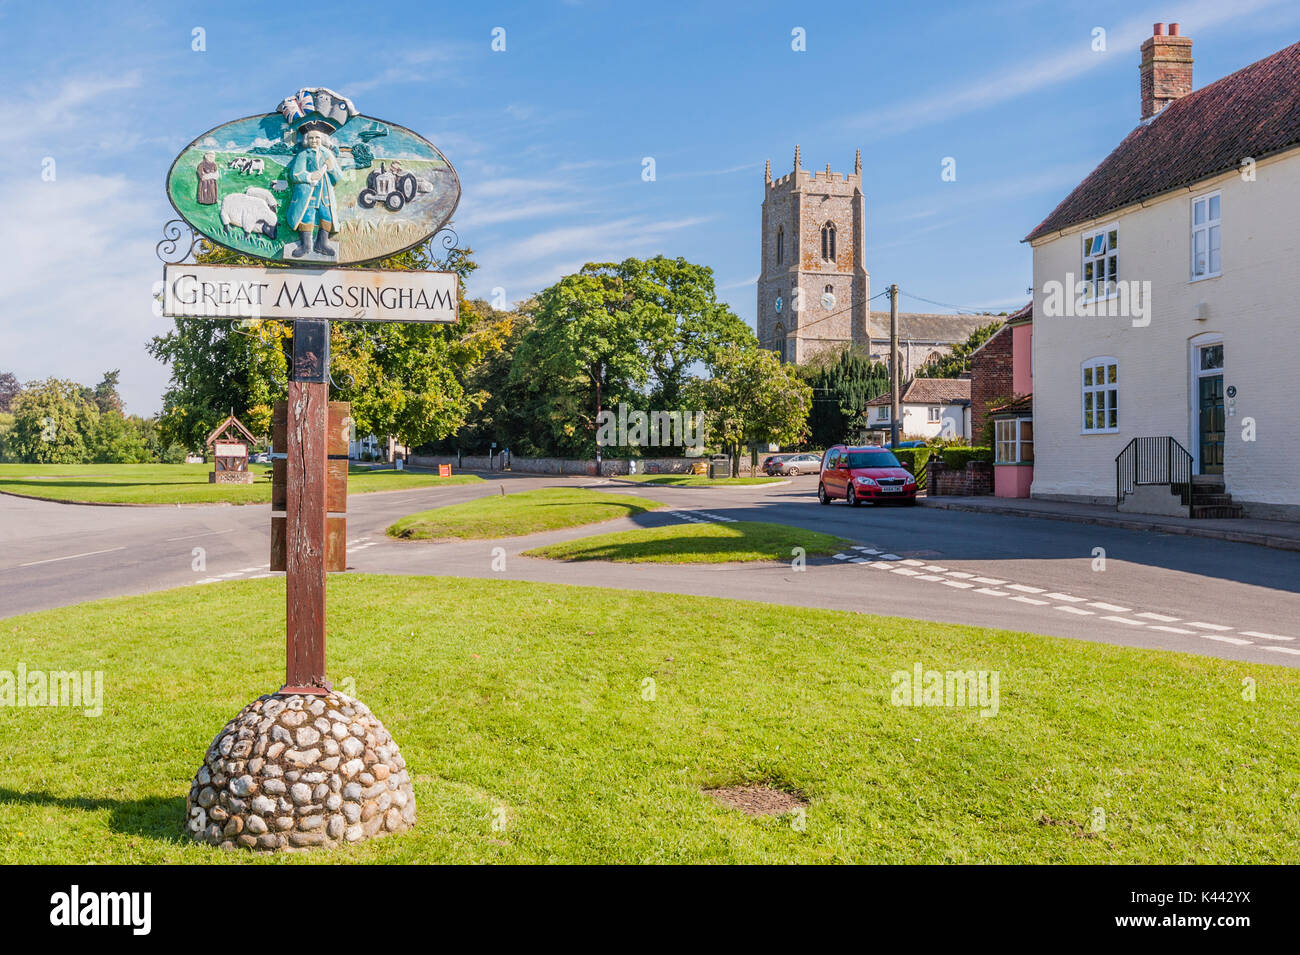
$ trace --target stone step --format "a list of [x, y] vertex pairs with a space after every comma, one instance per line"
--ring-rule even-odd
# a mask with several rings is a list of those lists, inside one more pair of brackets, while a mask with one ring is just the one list
[[1239, 504], [1224, 504], [1204, 505], [1192, 504], [1191, 509], [1191, 517], [1206, 519], [1239, 519], [1245, 517], [1244, 508]]
[[1233, 505], [1232, 495], [1225, 493], [1203, 493], [1197, 488], [1193, 493], [1191, 502], [1193, 506], [1228, 506]]

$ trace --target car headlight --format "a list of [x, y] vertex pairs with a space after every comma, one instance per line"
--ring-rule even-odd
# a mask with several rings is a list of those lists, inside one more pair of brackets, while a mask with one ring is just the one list
[[910, 473], [907, 473], [905, 479], [905, 484], [915, 484], [916, 480], [914, 476]]
[[876, 481], [867, 477], [857, 477], [854, 479], [856, 484], [874, 486], [876, 485]]

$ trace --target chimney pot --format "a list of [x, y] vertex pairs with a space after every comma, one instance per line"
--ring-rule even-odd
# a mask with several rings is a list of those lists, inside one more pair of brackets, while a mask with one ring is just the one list
[[1180, 27], [1179, 23], [1175, 22], [1169, 25], [1169, 36], [1180, 36]]
[[1153, 23], [1153, 36], [1159, 36], [1164, 35], [1164, 30], [1165, 24], [1162, 22]]

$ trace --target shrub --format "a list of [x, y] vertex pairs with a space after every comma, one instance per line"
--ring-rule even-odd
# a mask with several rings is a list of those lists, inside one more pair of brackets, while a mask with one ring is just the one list
[[992, 463], [993, 459], [993, 448], [981, 446], [979, 447], [950, 447], [943, 450], [942, 455], [944, 466], [951, 469], [964, 469], [969, 462], [978, 461]]
[[915, 476], [918, 488], [926, 488], [926, 466], [931, 455], [931, 448], [906, 448], [895, 450], [895, 454], [902, 466]]

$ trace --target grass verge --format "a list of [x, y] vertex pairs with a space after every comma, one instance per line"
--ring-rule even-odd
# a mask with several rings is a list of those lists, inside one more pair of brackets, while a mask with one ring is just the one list
[[501, 495], [489, 495], [470, 501], [411, 514], [394, 523], [386, 531], [391, 536], [404, 539], [462, 538], [467, 539], [495, 538], [530, 534], [632, 516], [663, 507], [662, 503], [626, 494], [609, 494], [582, 488], [544, 488]]
[[[347, 575], [330, 578], [330, 670], [386, 722], [410, 766], [420, 812], [415, 831], [335, 852], [279, 857], [275, 862], [843, 862], [1296, 863], [1300, 858], [1300, 670], [895, 618], [686, 596], [492, 580]], [[71, 707], [0, 707], [0, 863], [231, 863], [272, 860], [190, 844], [182, 837], [185, 793], [212, 736], [248, 702], [282, 682], [284, 581], [266, 578], [117, 599], [0, 620], [0, 668], [103, 670], [103, 713], [92, 718]], [[976, 707], [891, 706], [892, 673], [925, 669], [998, 671], [1000, 702], [996, 715], [982, 719]], [[719, 806], [702, 789], [767, 783], [807, 799], [806, 819], [754, 818]], [[1242, 699], [1247, 677], [1257, 692]]]
[[[271, 498], [271, 467], [264, 465], [249, 465], [256, 481], [250, 485], [221, 485], [209, 483], [212, 464], [105, 464], [71, 465], [0, 464], [0, 490], [21, 495], [72, 502], [150, 505], [221, 503], [242, 504], [268, 503]], [[462, 474], [440, 479], [436, 474], [359, 467], [349, 469], [349, 494], [473, 483], [481, 483], [483, 479], [476, 475]]]
[[523, 556], [575, 561], [602, 560], [621, 562], [706, 563], [765, 561], [790, 562], [793, 548], [802, 547], [807, 557], [838, 553], [851, 542], [842, 538], [781, 524], [736, 521], [724, 524], [704, 523], [640, 529], [593, 536], [528, 550]]

